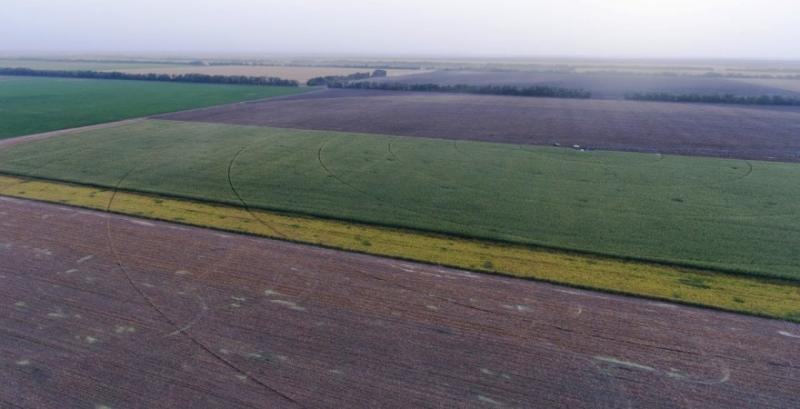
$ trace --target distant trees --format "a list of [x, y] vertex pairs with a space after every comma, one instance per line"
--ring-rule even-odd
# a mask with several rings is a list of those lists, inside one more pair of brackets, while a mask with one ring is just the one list
[[717, 72], [706, 72], [700, 76], [711, 78], [730, 78], [753, 79], [777, 79], [800, 80], [800, 74], [780, 74], [752, 73], [745, 73], [751, 70], [741, 70], [744, 72], [727, 72], [723, 73]]
[[141, 74], [136, 74], [117, 72], [94, 71], [46, 70], [38, 70], [26, 68], [0, 68], [0, 75], [17, 76], [55, 77], [72, 78], [105, 79], [177, 82], [200, 83], [229, 84], [296, 87], [300, 85], [296, 80], [288, 80], [274, 77], [235, 76], [196, 74], [157, 74], [153, 73]]
[[652, 93], [626, 93], [625, 98], [629, 100], [674, 102], [697, 103], [736, 104], [751, 105], [793, 106], [800, 106], [800, 98], [776, 95], [744, 96], [729, 94], [678, 94], [658, 92]]
[[379, 69], [372, 72], [373, 73], [365, 72], [359, 72], [343, 76], [332, 76], [316, 77], [312, 78], [307, 81], [307, 86], [316, 86], [329, 85], [332, 83], [362, 80], [371, 78], [386, 77], [387, 73], [385, 70]]
[[336, 81], [327, 84], [332, 88], [362, 89], [400, 91], [456, 93], [502, 95], [536, 97], [591, 99], [591, 92], [581, 89], [572, 89], [548, 86], [526, 86], [522, 87], [506, 85], [501, 86], [493, 85], [468, 85], [464, 84], [454, 85], [442, 85], [430, 83], [418, 84], [360, 81], [362, 82], [353, 82]]

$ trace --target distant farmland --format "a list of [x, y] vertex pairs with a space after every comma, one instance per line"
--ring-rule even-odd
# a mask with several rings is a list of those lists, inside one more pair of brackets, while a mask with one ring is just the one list
[[[374, 69], [366, 68], [316, 67], [292, 66], [233, 65], [194, 66], [185, 65], [176, 67], [145, 66], [137, 68], [117, 70], [122, 72], [143, 74], [147, 73], [170, 74], [184, 74], [195, 73], [211, 75], [279, 77], [283, 79], [294, 80], [304, 84], [311, 78], [325, 76], [341, 76], [361, 72], [372, 72]], [[419, 70], [388, 69], [387, 74], [391, 77], [419, 73]]]
[[555, 72], [495, 71], [469, 71], [449, 70], [422, 73], [394, 79], [385, 79], [373, 80], [414, 84], [423, 84], [430, 83], [442, 85], [455, 85], [459, 84], [480, 85], [548, 86], [575, 89], [585, 89], [591, 92], [594, 99], [624, 99], [625, 93], [649, 93], [653, 92], [707, 94], [732, 94], [744, 96], [776, 95], [796, 97], [800, 96], [800, 86], [786, 86], [787, 82], [800, 84], [800, 80], [741, 80], [730, 78], [708, 77], [693, 75], [665, 75], [634, 73], [577, 73]]
[[0, 139], [22, 135], [114, 121], [129, 118], [240, 101], [292, 94], [303, 90], [295, 88], [239, 86], [235, 85], [161, 83], [134, 81], [90, 80], [20, 77], [0, 77]]
[[357, 132], [510, 143], [570, 146], [576, 144], [586, 148], [769, 160], [800, 161], [800, 108], [773, 108], [738, 106], [697, 105], [630, 101], [577, 100], [376, 91], [346, 90], [326, 90], [277, 100], [243, 105], [219, 107], [163, 116], [168, 119], [293, 128]]
[[475, 142], [158, 121], [147, 122], [18, 145], [0, 152], [0, 170], [5, 172], [234, 204], [460, 235], [724, 269], [744, 273], [798, 280], [800, 229], [796, 215], [800, 213], [800, 166], [793, 164], [598, 151], [584, 152], [564, 149]]
[[94, 61], [59, 60], [37, 59], [20, 59], [0, 58], [0, 67], [9, 68], [28, 68], [40, 70], [91, 70], [95, 71], [114, 70], [132, 69], [149, 67], [150, 68], [164, 68], [177, 66], [174, 64], [164, 64], [141, 62], [116, 62]]

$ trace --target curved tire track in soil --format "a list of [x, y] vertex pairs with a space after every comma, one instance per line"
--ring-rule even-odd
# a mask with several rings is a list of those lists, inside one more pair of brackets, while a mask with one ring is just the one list
[[[241, 368], [221, 355], [215, 352], [202, 342], [189, 331], [203, 311], [196, 315], [189, 324], [182, 326], [172, 318], [158, 306], [153, 298], [148, 295], [136, 284], [128, 270], [122, 262], [119, 252], [114, 244], [111, 225], [113, 217], [106, 217], [106, 226], [107, 242], [115, 263], [125, 276], [128, 283], [147, 304], [175, 330], [165, 336], [181, 334], [188, 338], [191, 342], [207, 354], [223, 364], [236, 373], [257, 384], [298, 407], [304, 407], [291, 397], [276, 389]], [[136, 167], [128, 171], [119, 179], [114, 187], [105, 212], [111, 216], [111, 211], [114, 200], [122, 184], [129, 175], [136, 171]]]
[[[227, 180], [231, 190], [247, 212], [251, 217], [269, 229], [279, 237], [284, 239], [288, 239], [286, 235], [272, 225], [263, 220], [258, 214], [257, 212], [253, 211], [249, 204], [244, 199], [236, 188], [232, 176], [232, 169], [239, 156], [249, 147], [245, 146], [240, 149], [231, 159], [227, 168]], [[318, 284], [318, 281], [314, 281], [311, 288], [307, 288], [306, 293], [311, 293]], [[305, 299], [302, 295], [298, 298]]]
[[[328, 175], [355, 192], [363, 196], [376, 203], [385, 205], [392, 209], [399, 210], [418, 216], [430, 216], [413, 208], [403, 207], [382, 198], [362, 189], [360, 189], [342, 178], [328, 167], [322, 159], [322, 153], [330, 138], [320, 145], [317, 153], [317, 157], [319, 165]], [[478, 223], [473, 223], [469, 226], [463, 222], [442, 217], [439, 215], [437, 219], [459, 227], [479, 226], [485, 229], [491, 228], [491, 226], [482, 225]], [[514, 237], [524, 242], [524, 237], [512, 235], [508, 234], [509, 237]]]

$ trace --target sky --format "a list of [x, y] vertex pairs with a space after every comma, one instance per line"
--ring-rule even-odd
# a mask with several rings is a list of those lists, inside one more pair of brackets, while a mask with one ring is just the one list
[[800, 0], [503, 0], [481, 1], [459, 0], [227, 0], [223, 1], [175, 0], [0, 0], [0, 52], [136, 54], [144, 53], [311, 54], [454, 56], [557, 56], [600, 57], [800, 59]]

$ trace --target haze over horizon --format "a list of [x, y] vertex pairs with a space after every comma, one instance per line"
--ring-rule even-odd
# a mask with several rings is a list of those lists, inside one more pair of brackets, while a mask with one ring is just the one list
[[800, 59], [800, 47], [795, 46], [800, 30], [796, 22], [800, 9], [800, 3], [793, 0], [694, 1], [690, 0], [573, 0], [566, 4], [547, 0], [516, 1], [504, 0], [477, 4], [448, 0], [431, 3], [423, 0], [342, 0], [335, 3], [318, 0], [272, 1], [243, 0], [215, 1], [200, 5], [191, 1], [120, 0], [112, 3], [96, 0], [79, 0], [63, 4], [40, 0], [0, 0], [3, 12], [0, 18], [0, 53], [111, 53], [115, 54], [166, 53], [409, 55], [476, 56], [560, 56], [640, 58], [695, 58]]

